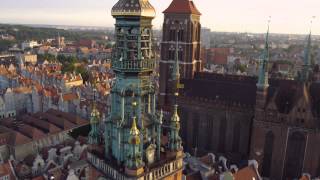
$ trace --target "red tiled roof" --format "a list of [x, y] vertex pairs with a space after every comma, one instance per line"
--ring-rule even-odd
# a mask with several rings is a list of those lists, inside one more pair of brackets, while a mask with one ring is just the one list
[[14, 177], [11, 167], [10, 169], [10, 165], [9, 162], [5, 162], [7, 163], [0, 164], [0, 177], [2, 177], [8, 175], [9, 175], [9, 179], [14, 179]]
[[78, 95], [75, 93], [67, 93], [69, 94], [64, 94], [63, 96], [63, 100], [66, 101], [71, 101], [77, 99], [78, 99]]
[[25, 115], [21, 117], [16, 121], [10, 118], [4, 119], [0, 121], [0, 144], [7, 144], [13, 146], [24, 144], [40, 139], [44, 138], [48, 135], [58, 133], [63, 131], [68, 130], [88, 124], [89, 122], [74, 115], [52, 109], [44, 113], [38, 113], [31, 115]]
[[59, 117], [66, 121], [70, 122], [76, 125], [83, 125], [88, 124], [88, 121], [85, 120], [75, 115], [68, 113], [52, 109], [50, 109], [46, 112], [49, 113], [57, 117]]
[[197, 9], [192, 0], [173, 0], [169, 7], [162, 13], [169, 13], [186, 14], [192, 14], [201, 15], [200, 11]]
[[25, 135], [26, 136], [33, 139], [33, 140], [37, 140], [45, 137], [46, 136], [45, 133], [44, 133], [36, 128], [33, 127], [29, 125], [25, 124], [24, 124], [19, 127], [19, 131]]
[[240, 170], [236, 173], [234, 175], [234, 180], [240, 180], [249, 179], [247, 180], [252, 179], [259, 179], [259, 176], [254, 168], [255, 167], [249, 166]]
[[29, 115], [25, 115], [21, 118], [25, 120], [23, 121], [28, 124], [44, 131], [51, 134], [57, 133], [61, 131], [62, 129], [59, 128], [53, 124], [50, 123], [46, 121], [41, 120]]

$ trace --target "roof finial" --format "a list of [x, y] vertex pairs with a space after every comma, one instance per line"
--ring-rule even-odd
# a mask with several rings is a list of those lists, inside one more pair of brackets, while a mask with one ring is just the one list
[[135, 136], [139, 135], [139, 132], [140, 134], [138, 127], [137, 129], [136, 118], [134, 115], [132, 125], [130, 132], [130, 135]]

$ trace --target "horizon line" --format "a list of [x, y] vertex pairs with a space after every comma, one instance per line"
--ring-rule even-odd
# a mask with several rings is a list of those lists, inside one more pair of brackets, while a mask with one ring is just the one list
[[[0, 22], [0, 25], [13, 25], [28, 26], [30, 27], [35, 26], [39, 26], [39, 28], [46, 28], [40, 26], [59, 26], [78, 27], [96, 28], [107, 29], [112, 29], [115, 27], [110, 25], [106, 26], [92, 25], [87, 25], [65, 24], [55, 24], [37, 23], [34, 24], [30, 23], [20, 23], [4, 22]], [[236, 31], [218, 30], [212, 30], [212, 28], [206, 27], [205, 26], [201, 28], [204, 29], [210, 29], [212, 33], [233, 33], [235, 34], [239, 33], [258, 34], [264, 34], [267, 32], [262, 32], [244, 31]], [[296, 35], [300, 36], [304, 35], [308, 35], [308, 33], [288, 33], [270, 32], [270, 34], [279, 35]], [[159, 28], [155, 27], [154, 30], [157, 30], [162, 31], [162, 28]], [[311, 36], [320, 36], [320, 34], [314, 34]], [[65, 29], [61, 28], [61, 29], [66, 30], [68, 29]], [[58, 29], [60, 28], [56, 28], [54, 29]]]

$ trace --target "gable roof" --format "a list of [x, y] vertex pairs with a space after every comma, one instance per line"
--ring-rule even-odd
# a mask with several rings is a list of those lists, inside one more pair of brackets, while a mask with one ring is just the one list
[[208, 73], [200, 72], [202, 73], [196, 73], [194, 79], [184, 79], [180, 81], [184, 84], [184, 88], [181, 94], [188, 97], [197, 97], [209, 99], [222, 101], [230, 103], [235, 103], [254, 107], [255, 103], [256, 93], [256, 78], [244, 76], [227, 75]]
[[190, 14], [201, 15], [200, 11], [198, 10], [192, 0], [173, 0], [168, 8], [164, 11], [162, 12], [166, 14], [167, 13], [185, 14]]

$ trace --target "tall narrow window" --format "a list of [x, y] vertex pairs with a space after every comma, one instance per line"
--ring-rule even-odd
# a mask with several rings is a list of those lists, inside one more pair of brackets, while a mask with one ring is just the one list
[[220, 153], [224, 153], [225, 151], [225, 145], [226, 133], [227, 123], [227, 119], [225, 118], [226, 119], [221, 119], [220, 121], [219, 136], [219, 151]]
[[183, 142], [187, 142], [187, 133], [188, 125], [187, 127], [188, 117], [188, 111], [184, 110], [186, 109], [181, 109], [180, 107], [180, 112], [182, 113], [180, 113], [182, 118], [181, 119], [181, 127], [182, 127], [180, 132], [181, 134], [181, 136], [183, 140]]
[[274, 135], [272, 131], [270, 131], [266, 134], [265, 138], [264, 149], [264, 153], [262, 165], [262, 176], [265, 177], [270, 177], [270, 174], [272, 162], [272, 157], [274, 142]]
[[318, 176], [319, 178], [320, 174], [320, 158], [319, 156], [318, 163], [317, 172], [316, 176]]
[[241, 133], [241, 124], [239, 120], [238, 122], [234, 124], [233, 131], [233, 137], [232, 148], [233, 152], [239, 152], [240, 139]]
[[183, 61], [183, 51], [179, 50], [179, 54], [178, 52], [179, 56], [178, 59], [179, 61]]
[[193, 126], [194, 130], [193, 131], [194, 135], [193, 133], [193, 148], [197, 148], [198, 146], [198, 142], [199, 130], [198, 132], [199, 128], [199, 120], [200, 118], [198, 113], [194, 113], [193, 122]]
[[212, 135], [213, 123], [213, 119], [212, 115], [208, 114], [207, 117], [207, 121], [206, 136], [207, 134], [206, 141], [206, 149], [207, 151], [211, 151], [212, 147]]
[[184, 30], [179, 30], [178, 37], [179, 41], [183, 41], [184, 37], [183, 39], [184, 34]]
[[303, 162], [305, 154], [306, 140], [304, 135], [300, 132], [295, 132], [291, 134], [290, 134], [287, 147], [286, 152], [285, 173], [285, 178], [293, 179], [297, 177], [301, 176], [303, 166]]

